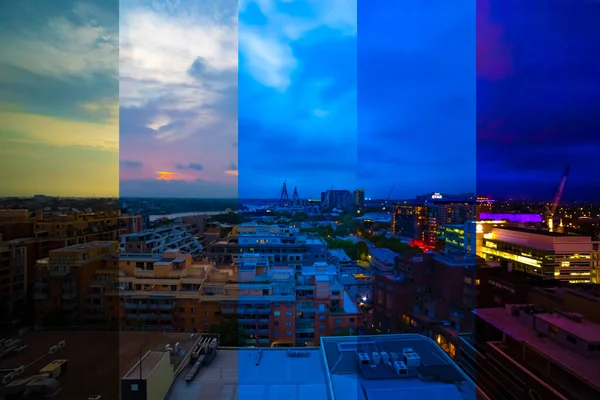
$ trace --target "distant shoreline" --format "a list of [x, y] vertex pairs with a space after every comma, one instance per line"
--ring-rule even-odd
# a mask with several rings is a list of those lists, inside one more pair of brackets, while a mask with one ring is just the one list
[[228, 213], [227, 209], [222, 211], [216, 211], [194, 212], [190, 212], [178, 213], [162, 215], [150, 215], [149, 217], [150, 223], [164, 218], [171, 219], [184, 217], [188, 216], [205, 215], [216, 215]]

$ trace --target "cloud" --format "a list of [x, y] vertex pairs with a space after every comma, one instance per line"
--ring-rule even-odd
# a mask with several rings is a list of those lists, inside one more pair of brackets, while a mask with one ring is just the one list
[[[240, 16], [239, 127], [238, 132], [239, 148], [238, 161], [241, 177], [238, 181], [240, 197], [271, 197], [278, 191], [283, 180], [295, 181], [305, 193], [322, 191], [323, 181], [329, 186], [335, 182], [344, 185], [354, 185], [356, 172], [356, 2], [323, 1], [287, 2], [262, 1], [247, 1], [240, 3]], [[228, 168], [226, 174], [233, 174], [238, 169]], [[269, 154], [269, 158], [258, 155]]]
[[[242, 21], [249, 21], [240, 29], [244, 31], [239, 42], [240, 48], [244, 58], [247, 71], [259, 82], [280, 92], [284, 92], [291, 84], [292, 75], [299, 65], [291, 44], [304, 38], [307, 34], [320, 28], [327, 28], [335, 31], [342, 35], [355, 36], [357, 31], [356, 2], [344, 0], [330, 0], [326, 2], [319, 0], [307, 0], [301, 5], [293, 2], [289, 2], [289, 8], [283, 8], [284, 13], [275, 0], [245, 0], [240, 2], [240, 13]], [[296, 13], [301, 14], [306, 11], [302, 6], [310, 9], [309, 13], [310, 17], [300, 17]], [[265, 23], [259, 26], [252, 24], [256, 19], [262, 19]]]
[[5, 112], [0, 112], [0, 119], [2, 123], [2, 131], [14, 133], [8, 140], [35, 143], [41, 143], [51, 146], [74, 147], [89, 147], [113, 152], [117, 152], [119, 148], [119, 135], [118, 124], [114, 118], [111, 122], [102, 124], [78, 121], [47, 116]]
[[201, 171], [205, 168], [200, 164], [198, 163], [191, 163], [187, 165], [183, 165], [179, 164], [176, 166], [177, 169], [182, 170], [190, 170]]
[[114, 15], [105, 7], [96, 7], [90, 4], [77, 4], [68, 17], [63, 15], [52, 16], [38, 25], [24, 25], [11, 33], [5, 34], [0, 42], [0, 54], [5, 54], [0, 59], [0, 67], [13, 67], [31, 72], [37, 75], [56, 78], [67, 82], [75, 78], [95, 79], [98, 74], [118, 77], [118, 34], [114, 26], [110, 22], [118, 21], [118, 16]]
[[139, 169], [143, 167], [143, 163], [141, 161], [121, 160], [120, 163], [121, 168], [132, 169]]
[[178, 180], [178, 176], [176, 173], [167, 171], [157, 171], [156, 173], [156, 177], [155, 179], [159, 181], [171, 181]]
[[[203, 177], [218, 177], [228, 184], [232, 184], [223, 174], [220, 159], [237, 158], [237, 148], [230, 145], [237, 140], [237, 81], [238, 59], [237, 36], [237, 2], [233, 0], [222, 0], [215, 2], [197, 2], [184, 0], [163, 3], [135, 1], [121, 7], [120, 45], [121, 154], [137, 154], [143, 140], [142, 162], [153, 169], [146, 172], [149, 180], [151, 171], [162, 170], [165, 165], [175, 165], [181, 173], [180, 179], [187, 181], [195, 179], [189, 172], [203, 170]], [[201, 156], [203, 163], [177, 164], [176, 160], [191, 159]], [[166, 149], [179, 157], [170, 157]]]

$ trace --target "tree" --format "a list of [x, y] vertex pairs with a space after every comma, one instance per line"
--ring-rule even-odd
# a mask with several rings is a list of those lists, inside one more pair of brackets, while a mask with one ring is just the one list
[[220, 345], [228, 347], [237, 347], [245, 345], [245, 331], [243, 326], [237, 322], [239, 321], [235, 319], [225, 319], [218, 323], [210, 326], [209, 333], [220, 334]]

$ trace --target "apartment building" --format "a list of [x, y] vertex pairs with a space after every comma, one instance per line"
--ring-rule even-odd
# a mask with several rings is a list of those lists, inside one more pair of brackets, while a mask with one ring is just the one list
[[120, 240], [120, 250], [121, 254], [135, 254], [159, 257], [165, 252], [169, 251], [173, 251], [192, 255], [194, 257], [200, 256], [203, 251], [203, 247], [190, 231], [183, 224], [177, 224], [146, 230], [131, 234], [121, 235]]
[[459, 334], [473, 331], [473, 318], [470, 310], [476, 306], [480, 276], [483, 270], [476, 256], [468, 254], [446, 253], [425, 253], [421, 255], [398, 259], [395, 273], [376, 275], [373, 292], [373, 328], [383, 333], [421, 333], [432, 338], [442, 346], [453, 358], [456, 354]]
[[133, 329], [143, 327], [148, 329], [179, 330], [194, 332], [207, 332], [211, 326], [228, 318], [233, 318], [244, 327], [245, 344], [257, 346], [275, 343], [293, 345], [301, 345], [318, 342], [320, 335], [334, 333], [345, 334], [356, 331], [362, 324], [362, 313], [337, 280], [336, 267], [325, 262], [303, 267], [299, 273], [292, 267], [272, 265], [267, 255], [252, 253], [239, 255], [237, 264], [217, 269], [211, 265], [195, 263], [189, 254], [166, 252], [160, 260], [149, 256], [121, 256], [119, 260], [119, 278], [114, 290], [106, 293], [106, 313], [114, 328]]
[[476, 335], [464, 335], [461, 339], [461, 352], [458, 362], [468, 374], [475, 378], [475, 382], [492, 398], [497, 399], [595, 399], [600, 398], [600, 325], [587, 320], [583, 315], [577, 313], [557, 312], [532, 304], [508, 304], [504, 307], [484, 308], [475, 310], [476, 322]]
[[104, 296], [107, 288], [116, 278], [118, 260], [117, 255], [118, 243], [114, 241], [96, 241], [88, 243], [74, 245], [50, 251], [49, 258], [37, 260], [37, 275], [35, 280], [33, 297], [35, 306], [35, 320], [37, 325], [45, 326], [86, 325], [105, 325], [105, 307]]
[[209, 244], [207, 250], [208, 259], [220, 265], [232, 265], [240, 254], [255, 253], [266, 255], [271, 263], [275, 265], [291, 265], [298, 271], [305, 265], [311, 265], [315, 262], [326, 261], [328, 256], [327, 251], [327, 243], [319, 237], [313, 237], [301, 232], [299, 228], [261, 225], [254, 223], [244, 223], [234, 228], [230, 234], [224, 238]]
[[493, 227], [489, 233], [484, 233], [481, 249], [484, 259], [498, 261], [511, 265], [514, 269], [549, 279], [555, 279], [571, 283], [599, 283], [599, 242], [592, 241], [591, 237], [570, 235], [560, 233], [513, 227]]

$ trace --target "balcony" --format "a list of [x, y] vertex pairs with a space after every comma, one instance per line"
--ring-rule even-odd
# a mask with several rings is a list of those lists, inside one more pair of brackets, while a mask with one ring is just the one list
[[258, 334], [263, 335], [269, 335], [270, 331], [269, 329], [259, 329], [258, 332]]
[[270, 340], [268, 339], [261, 338], [258, 340], [259, 344], [269, 344], [270, 342]]
[[314, 323], [314, 317], [312, 318], [297, 318], [296, 320], [296, 324], [307, 324]]
[[73, 292], [63, 292], [61, 298], [64, 300], [71, 300], [76, 298], [77, 297], [77, 293]]
[[222, 314], [224, 314], [231, 315], [236, 313], [236, 309], [234, 308], [222, 308], [221, 310]]
[[314, 325], [303, 325], [299, 326], [297, 325], [295, 330], [297, 334], [302, 333], [314, 333]]
[[63, 302], [62, 307], [63, 310], [67, 311], [71, 311], [76, 309], [77, 305], [76, 303], [72, 302]]
[[126, 310], [148, 310], [148, 306], [147, 304], [133, 303], [126, 303], [125, 302], [124, 307]]
[[238, 319], [238, 323], [243, 324], [256, 324], [256, 319], [250, 318], [244, 318], [242, 319]]

